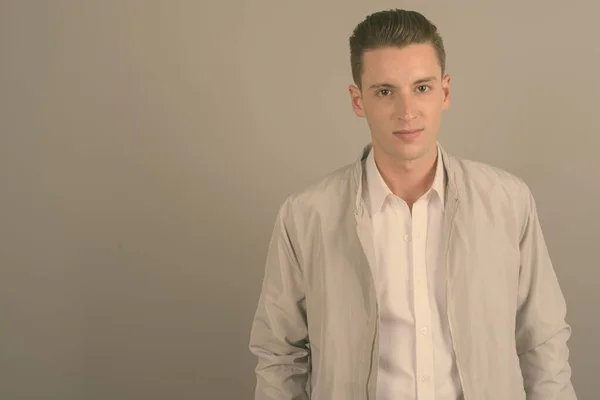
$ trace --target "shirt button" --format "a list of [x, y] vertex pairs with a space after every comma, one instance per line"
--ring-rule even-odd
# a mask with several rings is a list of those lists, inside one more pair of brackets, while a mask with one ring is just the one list
[[408, 242], [410, 239], [410, 235], [405, 235], [404, 238], [404, 240]]
[[423, 377], [422, 375], [421, 381], [425, 383], [428, 383], [430, 378], [429, 375], [424, 375]]
[[421, 331], [423, 335], [426, 335], [428, 333], [428, 329], [427, 327], [423, 327]]

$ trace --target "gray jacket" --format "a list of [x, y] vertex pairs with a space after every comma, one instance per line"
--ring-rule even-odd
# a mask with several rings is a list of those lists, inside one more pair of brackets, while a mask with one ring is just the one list
[[[446, 264], [446, 288], [448, 320], [465, 400], [575, 400], [567, 343], [571, 330], [565, 321], [566, 305], [545, 244], [533, 197], [525, 183], [511, 174], [484, 164], [455, 157], [441, 149], [447, 182], [443, 229]], [[269, 247], [262, 289], [251, 332], [250, 349], [258, 358], [255, 400], [374, 400], [378, 369], [378, 304], [369, 265], [374, 262], [370, 216], [363, 201], [364, 163], [370, 149], [370, 144], [357, 161], [334, 172], [308, 188], [287, 198], [280, 208]]]

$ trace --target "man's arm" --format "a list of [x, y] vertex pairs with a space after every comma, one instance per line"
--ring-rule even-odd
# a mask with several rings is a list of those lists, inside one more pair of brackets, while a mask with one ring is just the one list
[[528, 400], [576, 400], [576, 395], [571, 382], [571, 368], [569, 362], [569, 350], [567, 344], [572, 328], [565, 322], [566, 314], [566, 303], [550, 259], [539, 221], [534, 199], [530, 191], [526, 187], [524, 198], [526, 206], [525, 221], [520, 242], [521, 262], [516, 329], [516, 344]]
[[302, 273], [286, 224], [286, 217], [289, 212], [289, 202], [286, 200], [279, 211], [269, 246], [262, 289], [251, 332], [250, 351], [259, 358], [256, 373], [257, 379], [255, 393], [255, 400], [302, 400], [309, 399], [307, 392], [307, 384], [309, 372], [308, 334], [304, 288]]

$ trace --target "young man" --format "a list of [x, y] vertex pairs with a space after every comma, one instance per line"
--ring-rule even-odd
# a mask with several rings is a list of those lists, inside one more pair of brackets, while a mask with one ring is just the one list
[[436, 141], [442, 113], [450, 104], [450, 78], [445, 72], [445, 54], [442, 40], [434, 25], [418, 12], [392, 10], [372, 14], [357, 26], [350, 40], [352, 72], [356, 86], [349, 87], [354, 112], [368, 121], [372, 139], [360, 159], [287, 199], [279, 211], [267, 257], [264, 282], [251, 333], [250, 350], [258, 357], [256, 400], [392, 400], [427, 399], [446, 400], [574, 400], [567, 344], [571, 329], [565, 321], [566, 305], [544, 242], [533, 197], [525, 184], [518, 178], [499, 169], [450, 155]]

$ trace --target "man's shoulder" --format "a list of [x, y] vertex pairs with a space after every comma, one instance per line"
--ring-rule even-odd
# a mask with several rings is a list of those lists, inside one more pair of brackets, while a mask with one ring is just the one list
[[358, 160], [338, 168], [322, 176], [303, 188], [293, 192], [290, 196], [294, 201], [304, 203], [310, 203], [322, 201], [330, 201], [334, 199], [338, 199], [342, 196], [347, 196], [352, 190], [357, 188], [360, 175], [360, 166]]
[[474, 178], [487, 179], [496, 184], [522, 184], [523, 180], [515, 174], [505, 169], [485, 162], [466, 159], [463, 161], [465, 168]]
[[[452, 170], [455, 175], [455, 180], [461, 191], [473, 192], [474, 191], [479, 192], [487, 198], [492, 194], [503, 193], [508, 197], [512, 197], [513, 201], [517, 197], [525, 199], [530, 196], [530, 191], [529, 187], [523, 178], [514, 173], [510, 172], [506, 169], [485, 162], [454, 156], [450, 156], [453, 166]], [[459, 177], [463, 179], [456, 179]]]
[[289, 194], [285, 201], [285, 205], [298, 211], [306, 212], [328, 210], [345, 205], [349, 205], [355, 198], [359, 184], [361, 175], [360, 167], [361, 169], [360, 161], [354, 161], [329, 172], [305, 186]]

